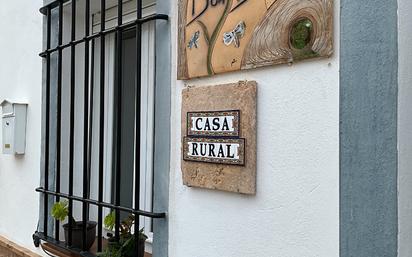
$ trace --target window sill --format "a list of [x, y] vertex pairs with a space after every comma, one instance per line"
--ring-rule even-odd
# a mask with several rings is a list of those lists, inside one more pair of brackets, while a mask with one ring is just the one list
[[[74, 254], [64, 250], [49, 243], [44, 243], [42, 244], [41, 245], [42, 249], [48, 253], [54, 255], [61, 257], [78, 257], [81, 255]], [[96, 255], [96, 243], [95, 243], [90, 250], [91, 253], [95, 255]], [[152, 255], [146, 252], [144, 257], [152, 257]]]

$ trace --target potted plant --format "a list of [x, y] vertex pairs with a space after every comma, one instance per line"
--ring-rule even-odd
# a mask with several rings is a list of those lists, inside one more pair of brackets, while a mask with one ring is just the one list
[[[84, 226], [83, 221], [77, 221], [71, 216], [72, 222], [72, 246], [79, 249], [83, 249], [83, 230]], [[64, 222], [68, 215], [68, 201], [61, 201], [55, 203], [52, 208], [51, 214], [55, 219], [61, 221], [59, 222]], [[96, 236], [96, 229], [97, 223], [92, 221], [87, 221], [86, 224], [87, 228], [86, 229], [86, 247], [88, 251], [93, 244], [95, 240]], [[63, 225], [65, 238], [65, 241], [68, 242], [69, 228], [69, 223]]]
[[[144, 233], [144, 229], [139, 230], [138, 233], [139, 241], [138, 239], [139, 249], [138, 254], [135, 250], [136, 248], [135, 244], [136, 240], [135, 239], [136, 233], [132, 233], [132, 228], [135, 222], [135, 215], [131, 214], [121, 222], [120, 227], [120, 237], [118, 242], [111, 233], [108, 233], [108, 241], [109, 241], [107, 249], [98, 256], [105, 257], [144, 257], [144, 252], [145, 242], [148, 237]], [[116, 218], [114, 212], [111, 212], [105, 217], [104, 222], [105, 227], [109, 230], [113, 230], [115, 223]]]

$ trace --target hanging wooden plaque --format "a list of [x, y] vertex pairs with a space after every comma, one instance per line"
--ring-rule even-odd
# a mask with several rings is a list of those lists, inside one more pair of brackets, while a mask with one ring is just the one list
[[179, 44], [178, 67], [178, 79], [185, 79], [206, 76], [227, 72], [277, 64], [290, 63], [303, 59], [332, 56], [333, 51], [333, 45], [332, 41], [333, 33], [332, 19], [333, 15], [333, 0], [179, 0]]

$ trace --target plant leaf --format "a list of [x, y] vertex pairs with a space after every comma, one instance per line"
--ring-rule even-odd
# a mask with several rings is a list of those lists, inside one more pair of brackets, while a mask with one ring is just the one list
[[68, 201], [66, 200], [67, 201], [56, 202], [53, 206], [51, 212], [52, 217], [60, 221], [64, 221], [68, 215]]

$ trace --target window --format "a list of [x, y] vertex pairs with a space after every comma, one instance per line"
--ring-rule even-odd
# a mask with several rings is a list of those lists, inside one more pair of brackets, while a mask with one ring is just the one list
[[[154, 23], [144, 23], [142, 27], [141, 37], [142, 41], [141, 72], [142, 81], [141, 94], [140, 159], [140, 209], [147, 211], [152, 211], [153, 152], [154, 120], [154, 75], [155, 67], [154, 63], [155, 49]], [[134, 121], [134, 112], [122, 111], [120, 115], [121, 139], [121, 153], [120, 168], [122, 172], [120, 194], [120, 205], [133, 208], [134, 194], [129, 193], [134, 190]], [[116, 148], [116, 128], [117, 115], [119, 115], [117, 99], [116, 82], [118, 74], [116, 63], [116, 36], [112, 34], [106, 37], [105, 61], [106, 65], [105, 74], [110, 74], [105, 80], [107, 93], [106, 106], [111, 106], [106, 118], [108, 145], [113, 144], [109, 149]], [[137, 61], [136, 56], [136, 32], [135, 27], [122, 32], [122, 83], [121, 110], [133, 110], [135, 102], [135, 82]], [[106, 166], [104, 177], [111, 178], [106, 180], [104, 191], [104, 200], [115, 204], [115, 192], [116, 166], [112, 164], [116, 162], [116, 151], [107, 151]], [[135, 1], [130, 1], [124, 5], [123, 17], [124, 23], [133, 22], [136, 18]], [[117, 7], [115, 6], [106, 10], [106, 28], [114, 28], [117, 24]], [[149, 237], [149, 242], [152, 238], [151, 232], [151, 218], [140, 216], [140, 225]], [[101, 25], [101, 16], [100, 11], [92, 15], [94, 33], [98, 33]], [[143, 7], [143, 18], [153, 14], [155, 5], [154, 1], [147, 2]], [[96, 39], [94, 48], [92, 47], [94, 53], [100, 53], [100, 39]], [[99, 63], [100, 55], [94, 54], [94, 63]], [[100, 67], [94, 66], [94, 74], [99, 74]], [[92, 167], [92, 174], [99, 174], [96, 170]], [[122, 213], [120, 217], [124, 218], [127, 213]], [[97, 78], [96, 87], [101, 82]], [[97, 155], [92, 155], [92, 159], [97, 159]], [[109, 209], [105, 211], [104, 216], [108, 214]], [[90, 180], [96, 183], [97, 179]], [[98, 188], [95, 184], [92, 188]], [[99, 134], [96, 130], [94, 134]], [[93, 116], [98, 117], [97, 113]]]
[[[106, 0], [61, 0], [52, 2], [40, 10], [46, 17], [46, 49], [41, 55], [45, 61], [45, 77], [44, 154], [43, 181], [42, 186], [35, 190], [43, 195], [42, 222], [34, 237], [85, 256], [90, 256], [87, 238], [89, 221], [97, 220], [97, 250], [102, 251], [105, 233], [103, 226], [103, 218], [113, 210], [116, 214], [114, 233], [116, 240], [120, 238], [120, 221], [131, 213], [135, 214], [135, 227], [144, 228], [147, 234], [152, 235], [152, 219], [164, 219], [165, 212], [153, 212], [153, 173], [155, 140], [156, 86], [155, 32], [156, 20], [167, 20], [167, 15], [155, 14], [156, 7], [153, 0], [116, 1]], [[73, 234], [76, 223], [72, 219], [68, 218], [66, 243], [62, 241], [65, 234], [59, 221], [54, 221], [50, 216], [51, 205], [64, 199], [68, 200], [68, 216], [81, 221], [82, 238], [80, 246]]]

